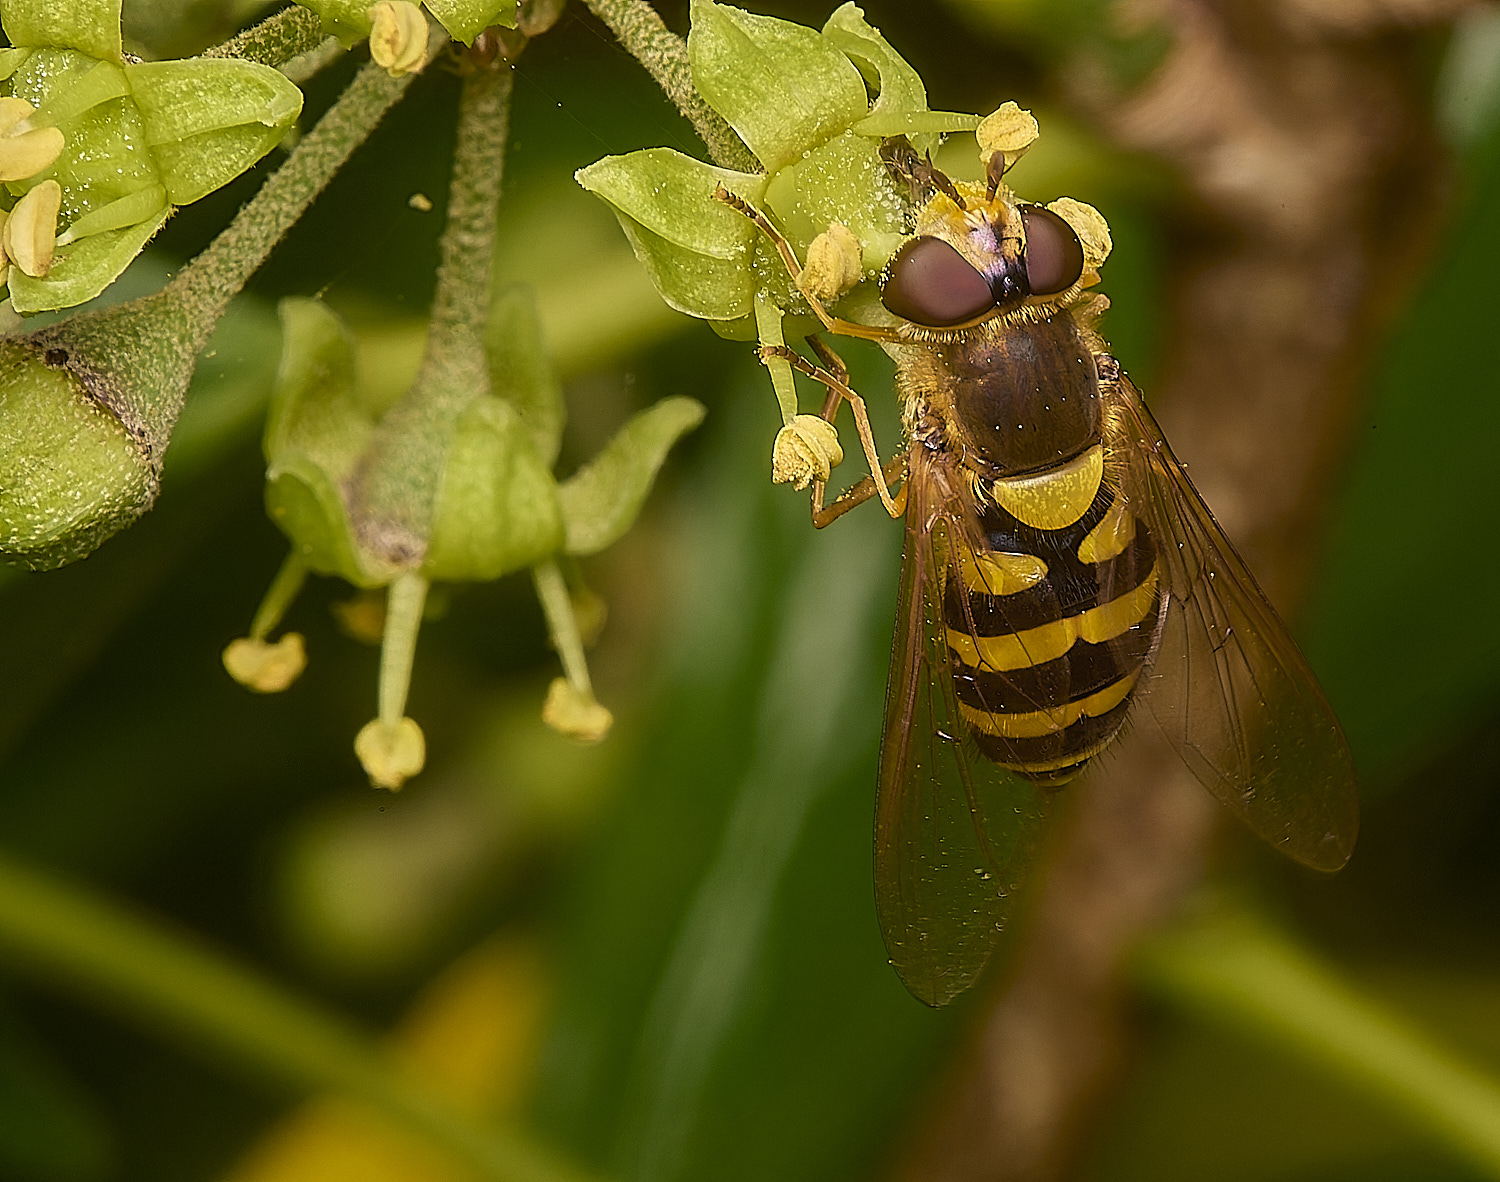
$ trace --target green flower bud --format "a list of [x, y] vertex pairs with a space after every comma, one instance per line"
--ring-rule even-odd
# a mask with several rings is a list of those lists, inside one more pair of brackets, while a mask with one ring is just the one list
[[83, 557], [145, 510], [154, 498], [157, 482], [138, 441], [108, 406], [93, 396], [84, 381], [64, 367], [46, 362], [45, 354], [18, 340], [0, 342], [0, 558], [39, 570], [51, 569]]

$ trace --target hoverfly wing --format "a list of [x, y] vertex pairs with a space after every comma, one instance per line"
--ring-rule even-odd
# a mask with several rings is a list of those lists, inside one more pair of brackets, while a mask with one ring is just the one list
[[1262, 838], [1298, 862], [1327, 872], [1341, 868], [1351, 855], [1358, 827], [1358, 800], [1353, 762], [1337, 719], [1286, 628], [1183, 470], [1134, 386], [1121, 375], [1111, 446], [1127, 506], [1156, 536], [1167, 610], [1146, 690], [1147, 705], [1173, 747], [1202, 784]]
[[959, 709], [949, 659], [942, 605], [945, 567], [956, 543], [954, 522], [924, 505], [924, 475], [920, 469], [908, 473], [905, 548], [882, 741], [875, 839], [875, 884], [880, 925], [891, 962], [912, 994], [930, 1006], [943, 1006], [975, 981], [994, 952], [1050, 810], [1050, 792], [978, 755]]

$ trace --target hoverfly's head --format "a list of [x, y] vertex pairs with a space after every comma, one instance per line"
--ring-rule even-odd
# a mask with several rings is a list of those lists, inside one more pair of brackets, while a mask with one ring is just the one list
[[918, 160], [907, 145], [908, 156], [887, 155], [887, 166], [916, 185], [924, 185], [929, 192], [917, 217], [916, 232], [891, 258], [882, 278], [882, 302], [891, 313], [929, 329], [963, 327], [1022, 305], [1029, 298], [1057, 295], [1071, 288], [1084, 273], [1085, 253], [1077, 233], [1060, 215], [1042, 206], [1018, 202], [1000, 179], [1002, 169], [993, 169], [986, 183], [957, 185], [927, 161]]

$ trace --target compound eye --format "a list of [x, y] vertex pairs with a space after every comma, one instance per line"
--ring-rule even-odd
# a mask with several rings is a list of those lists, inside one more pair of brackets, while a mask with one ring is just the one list
[[1082, 246], [1075, 232], [1061, 216], [1040, 206], [1025, 206], [1021, 211], [1025, 234], [1025, 265], [1028, 282], [1033, 295], [1051, 295], [1065, 290], [1079, 279], [1083, 271], [1084, 259]]
[[974, 319], [995, 306], [988, 281], [952, 246], [939, 238], [919, 237], [905, 244], [891, 260], [882, 289], [882, 301], [889, 311], [916, 324], [931, 327], [946, 327]]

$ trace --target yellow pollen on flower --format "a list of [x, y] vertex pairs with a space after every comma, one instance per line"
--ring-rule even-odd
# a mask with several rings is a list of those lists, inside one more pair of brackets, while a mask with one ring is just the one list
[[381, 0], [367, 10], [373, 25], [369, 40], [372, 59], [393, 77], [419, 72], [424, 64], [428, 37], [428, 25], [420, 7], [405, 0]]

